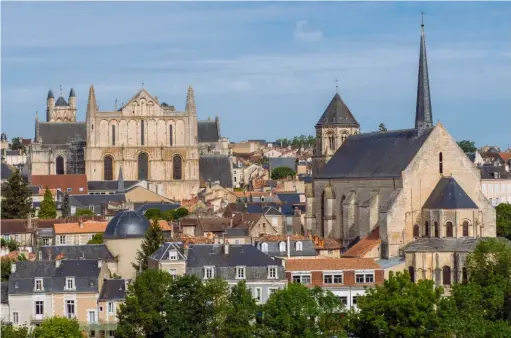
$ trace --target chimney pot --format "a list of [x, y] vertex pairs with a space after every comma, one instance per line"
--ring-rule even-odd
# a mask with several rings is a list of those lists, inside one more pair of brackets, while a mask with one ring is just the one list
[[56, 264], [56, 268], [59, 268], [61, 264], [61, 259], [56, 259], [55, 264]]
[[102, 268], [102, 262], [103, 264], [102, 260], [98, 260], [98, 268]]
[[229, 241], [227, 240], [225, 240], [224, 245], [224, 251], [225, 255], [228, 255], [229, 253]]
[[11, 273], [15, 273], [16, 271], [16, 262], [12, 262], [11, 265]]

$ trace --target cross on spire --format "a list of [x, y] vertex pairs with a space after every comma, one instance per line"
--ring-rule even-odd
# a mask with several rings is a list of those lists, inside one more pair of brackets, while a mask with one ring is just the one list
[[339, 82], [338, 78], [335, 79], [336, 85], [336, 92], [338, 95], [338, 80]]
[[424, 27], [424, 19], [423, 21], [424, 16], [424, 12], [421, 12], [421, 27]]
[[60, 85], [60, 96], [62, 96], [62, 85]]

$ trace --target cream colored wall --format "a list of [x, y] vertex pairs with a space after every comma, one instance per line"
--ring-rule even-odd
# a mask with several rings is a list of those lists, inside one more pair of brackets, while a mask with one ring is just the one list
[[142, 238], [127, 238], [125, 239], [104, 239], [104, 243], [113, 255], [118, 258], [117, 269], [117, 273], [121, 278], [128, 279], [132, 279], [136, 277], [136, 272], [131, 264], [136, 262], [136, 256], [137, 250], [139, 250], [142, 242]]
[[[99, 321], [105, 323], [117, 323], [118, 321], [117, 314], [119, 310], [119, 306], [124, 302], [122, 301], [99, 301], [98, 302]], [[109, 302], [113, 302], [114, 304], [114, 312], [112, 313], [108, 313], [108, 304]], [[103, 311], [99, 311], [102, 306]]]
[[163, 196], [142, 187], [136, 187], [125, 193], [126, 200], [133, 203], [152, 202], [170, 202], [170, 200]]
[[481, 182], [481, 188], [483, 193], [490, 202], [494, 207], [501, 203], [511, 203], [511, 179], [482, 179]]
[[394, 272], [394, 274], [398, 272], [402, 272], [405, 270], [407, 270], [407, 266], [406, 266], [405, 262], [399, 264], [386, 269], [384, 269], [384, 276], [385, 280], [388, 280], [390, 271]]
[[160, 261], [159, 262], [159, 269], [164, 271], [169, 272], [170, 269], [176, 269], [176, 274], [177, 276], [181, 276], [185, 274], [186, 272], [186, 262], [184, 261], [172, 261], [168, 260], [162, 261], [164, 260]]
[[255, 238], [260, 236], [264, 234], [271, 235], [277, 235], [278, 233], [277, 231], [271, 224], [263, 215], [260, 220], [253, 226], [250, 232], [250, 237]]
[[[323, 257], [335, 258], [339, 258], [341, 257], [340, 250], [338, 249], [334, 250], [320, 249], [321, 250], [317, 250], [319, 255]], [[331, 253], [328, 252], [331, 251]]]

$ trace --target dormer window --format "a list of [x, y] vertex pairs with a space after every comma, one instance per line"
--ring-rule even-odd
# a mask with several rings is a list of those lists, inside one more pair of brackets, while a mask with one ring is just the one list
[[275, 266], [269, 266], [268, 269], [268, 279], [277, 279], [278, 277], [277, 271], [277, 267]]
[[178, 259], [178, 255], [176, 250], [172, 250], [170, 251], [169, 252], [169, 260], [176, 260]]
[[286, 243], [284, 242], [280, 242], [279, 245], [279, 251], [281, 252], [285, 252], [286, 250]]
[[266, 243], [262, 243], [261, 247], [261, 251], [266, 253], [267, 251], [268, 253], [268, 244]]
[[43, 289], [43, 280], [41, 279], [35, 279], [35, 283], [34, 287], [35, 291], [42, 291]]
[[213, 279], [214, 277], [214, 267], [210, 266], [208, 267], [204, 267], [204, 279]]
[[236, 279], [246, 279], [245, 267], [243, 266], [238, 266], [240, 267], [236, 267]]
[[297, 241], [295, 245], [296, 251], [302, 251], [303, 249], [303, 243], [301, 241]]
[[74, 290], [75, 288], [75, 281], [74, 277], [67, 277], [66, 280], [65, 289], [68, 290]]

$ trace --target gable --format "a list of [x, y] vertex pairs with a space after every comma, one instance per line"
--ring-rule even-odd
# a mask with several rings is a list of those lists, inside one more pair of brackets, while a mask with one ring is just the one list
[[139, 186], [136, 186], [131, 189], [125, 193], [127, 202], [135, 203], [154, 202], [172, 202], [171, 200], [165, 197], [147, 189]]
[[146, 89], [141, 89], [125, 104], [117, 111], [122, 111], [122, 115], [136, 116], [157, 115], [163, 115], [163, 110], [157, 99], [152, 96]]

